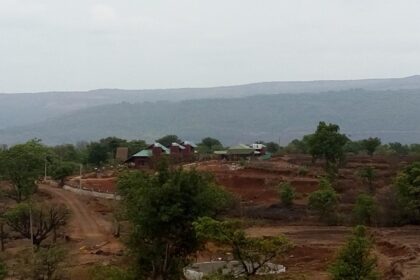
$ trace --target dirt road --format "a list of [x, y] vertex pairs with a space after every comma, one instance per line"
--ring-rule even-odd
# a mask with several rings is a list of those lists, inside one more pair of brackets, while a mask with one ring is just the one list
[[88, 200], [93, 198], [85, 197], [57, 188], [46, 185], [41, 185], [39, 189], [52, 195], [55, 201], [65, 204], [70, 209], [71, 213], [70, 221], [69, 222], [67, 235], [74, 239], [78, 239], [83, 240], [88, 243], [94, 242], [98, 243], [106, 241], [112, 237], [112, 226], [110, 222], [106, 220], [99, 214], [89, 207]]

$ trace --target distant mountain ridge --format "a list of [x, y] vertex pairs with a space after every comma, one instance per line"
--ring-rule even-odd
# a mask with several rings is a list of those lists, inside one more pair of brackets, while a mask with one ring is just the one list
[[214, 98], [236, 98], [257, 95], [311, 93], [346, 91], [352, 89], [361, 89], [369, 91], [407, 90], [420, 89], [420, 75], [403, 78], [383, 79], [311, 81], [275, 82], [267, 82], [242, 85], [202, 88], [156, 89], [137, 90], [103, 89], [89, 91], [65, 92], [26, 93], [16, 94], [0, 94], [0, 129], [22, 126], [36, 123], [88, 108], [104, 105], [125, 102], [134, 103], [164, 101], [177, 101]]
[[204, 137], [209, 136], [218, 138], [228, 145], [240, 143], [247, 143], [257, 140], [280, 140], [282, 144], [313, 131], [319, 120], [340, 124], [343, 132], [355, 140], [371, 136], [378, 136], [386, 142], [395, 141], [406, 143], [420, 143], [420, 88], [408, 89], [404, 87], [412, 87], [405, 84], [403, 89], [393, 90], [389, 88], [377, 90], [354, 89], [319, 93], [315, 92], [303, 93], [261, 94], [229, 98], [212, 98], [175, 101], [166, 101], [108, 104], [76, 110], [32, 124], [0, 130], [0, 143], [10, 144], [27, 140], [35, 137], [40, 138], [47, 144], [74, 143], [81, 140], [94, 140], [108, 136], [116, 136], [129, 139], [143, 139], [152, 141], [166, 134], [176, 134], [185, 139], [197, 141]]

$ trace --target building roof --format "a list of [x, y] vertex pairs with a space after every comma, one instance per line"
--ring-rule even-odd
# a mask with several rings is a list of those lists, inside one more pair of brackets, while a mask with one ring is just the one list
[[141, 151], [131, 156], [130, 158], [135, 157], [151, 157], [152, 155], [152, 151], [149, 149], [144, 149], [146, 150], [141, 150]]
[[162, 149], [163, 150], [165, 154], [170, 154], [170, 150], [168, 148], [161, 144], [157, 142], [155, 142], [155, 143], [149, 146], [148, 149], [152, 149], [153, 147], [157, 147]]
[[227, 153], [227, 151], [225, 150], [222, 150], [218, 151], [214, 151], [214, 154], [219, 155], [226, 155]]
[[195, 148], [198, 146], [192, 142], [188, 141], [185, 141], [181, 143], [185, 146], [187, 146], [188, 145], [194, 148]]
[[175, 146], [180, 148], [180, 149], [184, 150], [186, 148], [184, 146], [175, 142], [174, 141], [171, 145], [171, 146]]
[[250, 155], [254, 153], [254, 149], [253, 149], [248, 146], [243, 144], [241, 144], [234, 146], [230, 147], [227, 151], [227, 154], [241, 155], [245, 155], [250, 154]]

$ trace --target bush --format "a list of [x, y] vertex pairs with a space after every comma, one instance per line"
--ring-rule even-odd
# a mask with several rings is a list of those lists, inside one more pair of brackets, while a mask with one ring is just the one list
[[295, 197], [295, 192], [293, 187], [287, 182], [283, 183], [282, 183], [279, 188], [279, 193], [282, 204], [286, 207], [290, 207], [293, 205], [293, 201]]
[[331, 223], [336, 222], [336, 216], [337, 218], [336, 212], [338, 204], [338, 196], [336, 192], [332, 187], [330, 183], [327, 179], [323, 178], [320, 182], [320, 189], [312, 193], [309, 197], [309, 208], [318, 214], [321, 220], [328, 221], [326, 222]]
[[66, 252], [62, 248], [55, 246], [50, 246], [52, 247], [39, 248], [35, 255], [35, 259], [34, 268], [33, 272], [36, 279], [46, 279], [50, 280], [55, 279], [62, 279], [62, 273], [60, 267], [64, 260], [66, 256]]
[[372, 224], [372, 223], [377, 212], [377, 205], [372, 196], [371, 196], [367, 194], [360, 194], [357, 198], [355, 206], [353, 210], [353, 216], [356, 223], [359, 224], [368, 225]]
[[380, 279], [379, 274], [377, 271], [376, 258], [370, 254], [373, 246], [373, 242], [367, 234], [365, 226], [358, 226], [353, 230], [353, 235], [339, 252], [337, 258], [330, 268], [329, 270], [332, 280], [354, 279], [367, 280], [373, 280]]
[[420, 223], [420, 162], [416, 162], [404, 169], [404, 171], [399, 174], [395, 182], [395, 189], [397, 196], [398, 206], [400, 214], [400, 222], [407, 223], [412, 223], [416, 224]]

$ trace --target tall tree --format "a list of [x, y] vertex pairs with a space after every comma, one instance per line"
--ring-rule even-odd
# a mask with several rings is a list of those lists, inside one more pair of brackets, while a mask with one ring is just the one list
[[265, 144], [267, 151], [268, 152], [274, 154], [280, 151], [280, 145], [274, 142], [269, 142], [265, 143]]
[[0, 153], [0, 169], [4, 179], [10, 181], [13, 187], [11, 191], [8, 193], [9, 197], [19, 202], [25, 199], [36, 190], [36, 181], [41, 177], [44, 172], [44, 167], [46, 154], [46, 150], [39, 140], [32, 140], [24, 144], [16, 145], [7, 150]]
[[389, 148], [399, 155], [407, 155], [409, 151], [409, 147], [398, 142], [393, 142], [388, 144]]
[[136, 153], [143, 149], [145, 149], [147, 146], [146, 142], [143, 140], [137, 139], [139, 140], [132, 140], [127, 143], [129, 155], [135, 154]]
[[205, 138], [204, 137], [198, 145], [197, 144], [199, 152], [202, 153], [213, 153], [215, 150], [219, 150], [223, 148], [223, 146], [219, 140], [214, 138], [208, 137]]
[[375, 151], [381, 144], [381, 140], [377, 137], [374, 138], [370, 137], [370, 138], [362, 140], [361, 145], [362, 143], [363, 148], [367, 151], [368, 155], [373, 156], [373, 155]]
[[59, 162], [54, 165], [53, 169], [52, 174], [53, 179], [58, 180], [59, 180], [59, 182], [60, 186], [64, 186], [64, 182], [65, 178], [71, 175], [75, 172], [77, 168], [77, 164], [73, 162]]
[[229, 196], [219, 187], [215, 184], [211, 176], [195, 171], [170, 170], [163, 163], [155, 175], [139, 172], [132, 172], [126, 173], [119, 178], [118, 185], [119, 192], [122, 197], [122, 204], [128, 219], [133, 225], [129, 246], [135, 259], [136, 279], [180, 279], [183, 267], [189, 262], [188, 257], [200, 247], [200, 242], [197, 237], [192, 223], [202, 216], [214, 216], [229, 204]]
[[371, 253], [373, 245], [372, 239], [368, 236], [366, 228], [363, 226], [358, 226], [353, 230], [353, 235], [339, 252], [337, 258], [329, 269], [332, 280], [341, 280], [345, 279], [358, 280], [374, 280], [381, 279], [377, 270], [376, 258]]
[[110, 155], [109, 156], [108, 150], [106, 146], [100, 143], [96, 142], [93, 142], [88, 145], [87, 149], [88, 153], [87, 158], [87, 162], [94, 165], [99, 166], [104, 163], [108, 160]]
[[314, 161], [320, 158], [325, 159], [326, 163], [326, 167], [327, 171], [332, 172], [336, 172], [339, 164], [343, 162], [345, 156], [344, 151], [344, 146], [349, 140], [346, 135], [340, 133], [340, 127], [335, 124], [327, 124], [324, 122], [320, 122], [315, 133], [309, 136], [308, 143], [309, 151], [312, 156]]
[[56, 154], [59, 159], [63, 161], [67, 161], [80, 162], [82, 158], [81, 157], [80, 149], [79, 151], [74, 145], [70, 144], [62, 144], [64, 145], [60, 145], [53, 147], [52, 146], [52, 151]]

